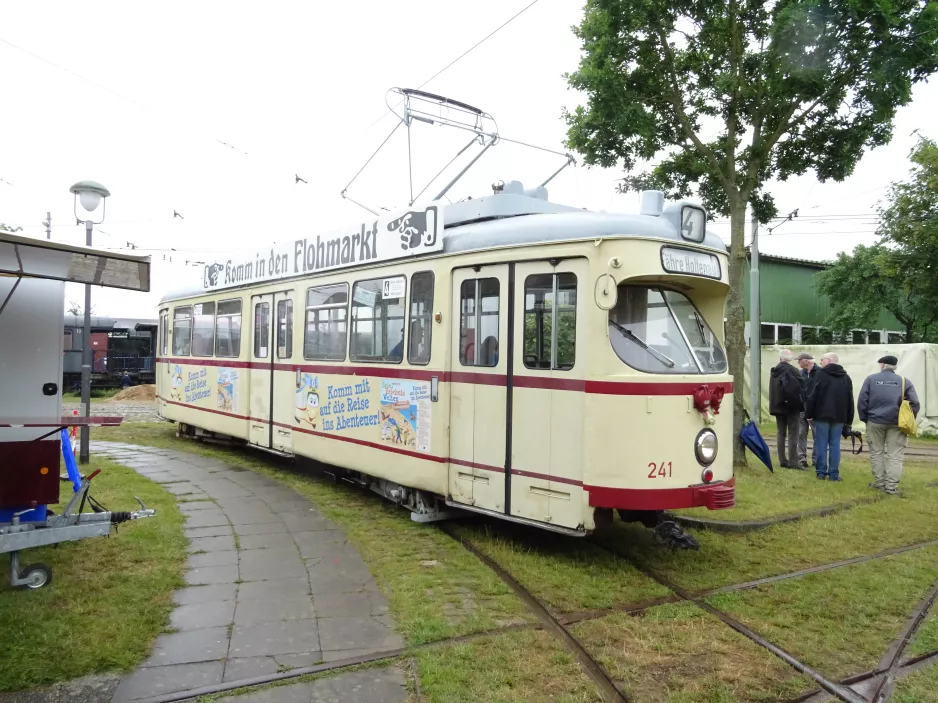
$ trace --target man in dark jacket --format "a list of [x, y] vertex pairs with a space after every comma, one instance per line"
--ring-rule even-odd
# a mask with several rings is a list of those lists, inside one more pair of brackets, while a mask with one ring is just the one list
[[[776, 417], [777, 427], [777, 449], [780, 466], [784, 468], [792, 468], [796, 467], [800, 414], [802, 407], [802, 387], [797, 370], [792, 364], [792, 352], [784, 348], [779, 355], [780, 363], [771, 369], [769, 389], [769, 413]], [[788, 451], [786, 456], [786, 442]]]
[[815, 470], [818, 478], [822, 480], [829, 477], [831, 481], [842, 481], [839, 475], [840, 453], [840, 445], [844, 427], [852, 425], [855, 408], [852, 381], [839, 362], [838, 356], [832, 352], [823, 355], [821, 362], [822, 367], [817, 376], [816, 386], [807, 401], [806, 418], [814, 421], [817, 450]]
[[[807, 352], [802, 352], [796, 358], [800, 369], [800, 377], [803, 387], [803, 402], [806, 406], [808, 396], [812, 395], [820, 368], [814, 361], [813, 355]], [[813, 422], [807, 421], [804, 410], [800, 413], [800, 428], [798, 444], [798, 467], [808, 469], [807, 454], [807, 440], [809, 429], [813, 435], [814, 440], [812, 452], [812, 464], [816, 464], [817, 448], [817, 437]]]
[[[898, 427], [899, 408], [903, 399], [909, 401], [913, 413], [917, 416], [920, 410], [920, 403], [915, 390], [910, 381], [896, 374], [897, 358], [890, 354], [879, 359], [880, 372], [866, 378], [861, 389], [858, 404], [858, 416], [866, 425], [874, 481], [869, 487], [884, 490], [887, 494], [898, 495], [898, 485], [903, 471], [903, 453], [907, 443], [907, 437]], [[904, 379], [904, 397], [902, 388]]]

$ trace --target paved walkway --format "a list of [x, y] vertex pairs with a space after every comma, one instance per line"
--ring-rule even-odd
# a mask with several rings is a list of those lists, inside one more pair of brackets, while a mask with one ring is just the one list
[[[253, 472], [228, 466], [223, 461], [178, 451], [107, 442], [92, 442], [93, 453], [107, 456], [157, 482], [180, 498], [180, 509], [187, 517], [185, 533], [189, 540], [187, 587], [174, 593], [177, 606], [170, 619], [174, 633], [159, 636], [149, 657], [138, 670], [122, 679], [111, 701], [117, 703], [337, 660], [402, 646], [402, 638], [395, 633], [386, 603], [363, 560], [335, 524], [323, 517], [307, 499], [276, 481]], [[390, 703], [406, 700], [403, 671], [393, 667], [344, 674], [314, 683], [282, 686], [234, 699], [241, 703], [282, 703], [347, 700], [362, 703]]]
[[[123, 416], [123, 423], [134, 422], [159, 422], [163, 421], [158, 414], [157, 401], [146, 401], [116, 402], [99, 399], [91, 399], [91, 415], [116, 415]], [[80, 403], [62, 403], [62, 411], [64, 415], [71, 415], [74, 410], [80, 411]]]

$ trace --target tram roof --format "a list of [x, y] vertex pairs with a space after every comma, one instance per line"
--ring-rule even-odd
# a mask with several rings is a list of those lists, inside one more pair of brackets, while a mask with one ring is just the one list
[[[452, 254], [489, 250], [493, 248], [574, 241], [589, 241], [605, 237], [620, 237], [653, 238], [706, 247], [725, 252], [726, 246], [720, 237], [705, 229], [703, 242], [689, 242], [681, 236], [681, 209], [688, 205], [699, 208], [696, 204], [683, 201], [670, 203], [657, 215], [596, 212], [549, 202], [544, 198], [512, 193], [502, 193], [444, 205], [443, 250], [435, 254]], [[194, 281], [164, 294], [160, 302], [199, 296], [210, 292]], [[210, 291], [214, 293], [273, 282], [267, 281]], [[335, 273], [343, 269], [333, 269], [322, 273]], [[385, 266], [393, 265], [394, 260], [383, 262]], [[404, 262], [414, 259], [402, 258], [397, 261]], [[295, 275], [288, 278], [299, 278], [304, 276]]]

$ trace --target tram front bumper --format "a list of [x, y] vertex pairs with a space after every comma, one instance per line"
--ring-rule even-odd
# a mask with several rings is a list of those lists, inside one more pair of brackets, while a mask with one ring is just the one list
[[735, 506], [735, 476], [727, 481], [676, 488], [648, 489], [632, 489], [592, 486], [584, 486], [589, 495], [589, 503], [590, 507], [632, 510], [655, 511], [697, 507], [705, 507], [711, 510], [729, 509]]

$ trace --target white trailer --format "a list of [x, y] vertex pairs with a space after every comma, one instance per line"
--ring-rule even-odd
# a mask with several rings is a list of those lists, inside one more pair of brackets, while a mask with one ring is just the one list
[[[62, 428], [75, 425], [119, 424], [120, 418], [62, 417], [62, 347], [65, 283], [69, 282], [147, 292], [150, 286], [150, 257], [132, 256], [0, 232], [0, 554], [11, 553], [11, 586], [41, 588], [52, 578], [48, 567], [38, 564], [19, 570], [18, 555], [24, 549], [108, 534], [111, 523], [153, 515], [153, 510], [118, 513], [81, 513], [93, 474], [82, 481], [75, 475], [75, 493], [62, 516], [45, 516], [45, 506], [59, 502], [61, 444], [59, 437]], [[33, 519], [20, 517], [33, 512]]]

